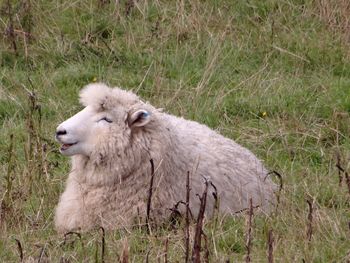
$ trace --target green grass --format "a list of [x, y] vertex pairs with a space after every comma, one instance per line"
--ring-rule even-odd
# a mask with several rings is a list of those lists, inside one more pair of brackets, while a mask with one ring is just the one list
[[[94, 231], [82, 235], [80, 239], [74, 234], [66, 241], [55, 233], [53, 222], [54, 209], [69, 171], [69, 160], [59, 154], [53, 136], [56, 125], [82, 108], [78, 103], [78, 91], [89, 82], [99, 81], [133, 90], [156, 106], [170, 112], [205, 124], [245, 146], [259, 156], [270, 170], [278, 171], [283, 177], [280, 206], [270, 216], [255, 215], [253, 223], [252, 262], [267, 262], [267, 232], [272, 229], [274, 234], [274, 256], [276, 262], [343, 262], [350, 260], [349, 222], [350, 218], [349, 195], [345, 182], [339, 187], [338, 171], [335, 166], [339, 154], [343, 169], [348, 169], [350, 142], [350, 74], [349, 31], [344, 18], [349, 17], [350, 11], [342, 0], [331, 3], [322, 1], [258, 0], [156, 1], [137, 0], [127, 17], [126, 12], [127, 1], [111, 2], [101, 6], [100, 1], [38, 1], [20, 0], [11, 2], [12, 17], [8, 12], [7, 0], [0, 3], [0, 29], [4, 33], [12, 20], [15, 36], [5, 35], [0, 40], [0, 199], [2, 205], [0, 224], [0, 262], [19, 262], [19, 252], [15, 239], [19, 240], [23, 248], [24, 259], [44, 262], [101, 262], [101, 231]], [[164, 261], [165, 243], [168, 239], [168, 262], [184, 262], [184, 227], [181, 223], [176, 229], [159, 228], [150, 234], [141, 229], [106, 233], [105, 262], [114, 262], [127, 253], [130, 262], [144, 262], [148, 253], [150, 262]], [[206, 221], [205, 232], [207, 236], [211, 262], [244, 262], [246, 251], [247, 215], [239, 217]], [[306, 199], [314, 200], [312, 240], [307, 241], [308, 209]], [[29, 95], [35, 93], [35, 106], [31, 105]], [[9, 150], [11, 133], [14, 137], [14, 148]], [[23, 32], [30, 33], [31, 38], [25, 38]], [[13, 184], [8, 195], [9, 186], [8, 181]], [[11, 155], [12, 165], [7, 164]]]

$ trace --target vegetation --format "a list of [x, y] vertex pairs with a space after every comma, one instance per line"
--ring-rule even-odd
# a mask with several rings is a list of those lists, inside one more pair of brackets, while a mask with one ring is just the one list
[[[186, 223], [182, 221], [173, 227], [160, 227], [151, 229], [150, 233], [142, 228], [102, 233], [101, 229], [89, 233], [68, 235], [64, 238], [56, 234], [53, 225], [54, 208], [63, 189], [69, 168], [69, 159], [60, 155], [53, 135], [57, 124], [81, 109], [77, 97], [79, 89], [91, 82], [101, 81], [136, 91], [155, 105], [167, 111], [205, 124], [252, 150], [262, 159], [282, 188], [278, 194], [280, 202], [271, 216], [244, 212], [239, 216], [204, 219], [201, 259], [205, 262], [208, 252], [210, 262], [235, 262], [248, 261], [247, 252], [252, 262], [348, 262], [350, 258], [350, 180], [349, 176], [350, 120], [350, 6], [347, 0], [326, 1], [322, 0], [212, 0], [200, 1], [122, 0], [118, 1], [98, 0], [91, 1], [3, 0], [0, 4], [0, 27], [3, 36], [0, 41], [0, 186], [0, 262], [18, 262], [21, 256], [27, 262], [148, 262], [184, 262]], [[189, 227], [191, 248], [195, 234], [196, 223], [192, 222]]]

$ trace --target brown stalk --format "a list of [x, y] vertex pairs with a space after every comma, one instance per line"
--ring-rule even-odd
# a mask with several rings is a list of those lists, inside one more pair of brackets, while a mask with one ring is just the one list
[[154, 175], [155, 171], [154, 168], [154, 164], [153, 159], [150, 159], [151, 167], [151, 177], [149, 189], [148, 194], [147, 203], [146, 220], [146, 224], [148, 228], [149, 233], [150, 231], [150, 227], [149, 223], [150, 219], [151, 205], [152, 196], [153, 192], [153, 187]]
[[17, 57], [18, 54], [16, 40], [14, 31], [13, 20], [12, 8], [11, 1], [9, 0], [7, 2], [8, 16], [9, 20], [8, 25], [6, 29], [5, 34], [11, 42], [13, 49]]
[[[345, 176], [345, 181], [350, 195], [350, 178], [348, 173], [341, 165], [340, 156], [341, 155], [337, 154], [337, 162], [336, 167], [338, 168], [339, 184], [340, 188]], [[343, 175], [344, 173], [344, 177]]]
[[348, 189], [350, 195], [350, 178], [348, 172], [345, 172], [345, 176], [346, 182]]
[[8, 150], [8, 155], [7, 164], [8, 164], [6, 176], [6, 193], [4, 199], [5, 207], [7, 207], [8, 208], [12, 202], [11, 203], [11, 199], [12, 183], [14, 178], [12, 176], [13, 173], [15, 168], [14, 161], [14, 152], [13, 148], [14, 142], [14, 137], [12, 133], [10, 136], [10, 144]]
[[264, 181], [269, 175], [273, 175], [272, 174], [278, 177], [279, 181], [279, 187], [278, 194], [276, 194], [277, 202], [276, 209], [277, 209], [280, 202], [280, 199], [281, 193], [283, 189], [283, 180], [282, 175], [278, 172], [274, 170], [270, 172], [269, 172], [265, 178]]
[[20, 262], [23, 262], [24, 257], [23, 250], [21, 243], [18, 239], [15, 239], [16, 243], [17, 243], [17, 247], [19, 252], [20, 260]]
[[313, 200], [312, 202], [311, 198], [309, 198], [306, 200], [309, 208], [308, 218], [307, 231], [307, 238], [310, 243], [312, 237], [313, 231], [312, 227], [313, 221]]
[[185, 263], [189, 262], [190, 246], [189, 237], [190, 239], [189, 232], [189, 227], [190, 221], [189, 217], [190, 211], [189, 205], [190, 195], [190, 173], [188, 170], [186, 180], [186, 208], [185, 227]]
[[214, 189], [214, 192], [212, 193], [214, 198], [214, 206], [213, 213], [213, 217], [214, 219], [217, 214], [218, 216], [219, 208], [219, 204], [220, 206], [219, 199], [217, 189], [217, 188], [211, 181], [210, 184]]
[[272, 263], [274, 262], [273, 253], [274, 238], [273, 234], [273, 230], [271, 228], [268, 233], [268, 263]]
[[337, 153], [337, 161], [336, 166], [338, 169], [339, 185], [339, 187], [341, 187], [343, 180], [343, 173], [345, 172], [343, 168], [341, 166], [341, 160], [340, 155], [341, 154]]
[[247, 253], [245, 262], [251, 262], [251, 256], [252, 238], [252, 228], [253, 210], [253, 202], [251, 197], [249, 201], [250, 203], [248, 215], [248, 227], [247, 236], [246, 247]]
[[168, 240], [169, 242], [168, 238], [168, 236], [165, 241], [165, 245], [164, 258], [164, 263], [168, 263]]
[[209, 183], [209, 181], [205, 179], [205, 188], [202, 197], [198, 196], [200, 200], [200, 207], [197, 219], [196, 229], [195, 232], [193, 249], [192, 256], [192, 262], [195, 263], [200, 263], [201, 240], [201, 236], [203, 232], [203, 222], [206, 205], [207, 194]]
[[102, 234], [101, 241], [102, 241], [101, 248], [102, 252], [101, 250], [101, 262], [103, 263], [105, 262], [104, 258], [105, 252], [105, 230], [101, 225], [100, 229], [102, 230]]
[[210, 254], [208, 246], [208, 240], [206, 235], [202, 230], [202, 234], [204, 241], [204, 246], [205, 250], [204, 257], [204, 261], [205, 263], [209, 263], [209, 256]]
[[[26, 115], [27, 142], [25, 146], [25, 156], [27, 164], [27, 169], [29, 184], [29, 192], [31, 192], [34, 180], [35, 179], [39, 180], [41, 178], [34, 178], [34, 176], [40, 176], [45, 173], [45, 157], [43, 151], [43, 145], [41, 135], [41, 123], [42, 117], [41, 106], [38, 102], [38, 97], [34, 90], [34, 86], [30, 78], [27, 79], [32, 89], [31, 91], [25, 87], [24, 88], [28, 95], [28, 104], [29, 109]], [[39, 190], [45, 191], [45, 187]]]
[[151, 251], [152, 248], [149, 248], [146, 254], [146, 256], [145, 263], [149, 263], [149, 255]]

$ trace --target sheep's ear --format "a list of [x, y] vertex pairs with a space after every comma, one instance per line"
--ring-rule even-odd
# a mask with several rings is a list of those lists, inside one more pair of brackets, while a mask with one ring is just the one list
[[141, 109], [134, 112], [129, 115], [128, 120], [129, 127], [140, 127], [144, 126], [149, 122], [151, 118], [150, 114], [147, 110]]

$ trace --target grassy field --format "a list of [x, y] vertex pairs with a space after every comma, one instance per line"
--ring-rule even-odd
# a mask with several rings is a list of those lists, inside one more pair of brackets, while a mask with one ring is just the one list
[[[19, 262], [22, 253], [24, 262], [145, 262], [185, 262], [184, 222], [172, 229], [164, 228], [155, 229], [149, 234], [144, 229], [124, 230], [106, 233], [104, 240], [101, 230], [80, 235], [72, 234], [65, 239], [56, 234], [53, 225], [53, 214], [69, 170], [69, 159], [60, 155], [53, 135], [56, 125], [82, 108], [78, 103], [78, 91], [87, 83], [99, 81], [133, 90], [156, 106], [164, 108], [167, 112], [203, 123], [250, 149], [263, 160], [269, 170], [281, 173], [283, 187], [279, 194], [280, 202], [271, 215], [254, 215], [252, 219], [251, 262], [268, 262], [268, 232], [273, 233], [272, 254], [275, 262], [350, 262], [350, 179], [345, 172], [349, 171], [350, 145], [350, 6], [346, 0], [327, 1], [323, 0], [237, 0], [177, 1], [143, 0], [95, 1], [1, 0], [0, 5], [0, 128], [0, 262]], [[204, 230], [207, 237], [207, 245], [203, 247], [202, 258], [209, 251], [209, 262], [241, 262], [246, 260], [247, 251], [248, 215], [244, 213], [236, 218], [206, 219]], [[193, 235], [195, 223], [190, 227]]]

